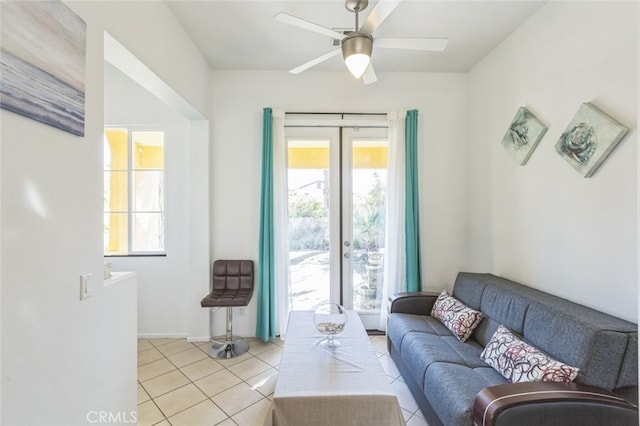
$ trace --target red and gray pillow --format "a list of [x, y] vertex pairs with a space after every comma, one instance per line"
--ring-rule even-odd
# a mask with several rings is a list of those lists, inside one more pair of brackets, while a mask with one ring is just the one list
[[500, 373], [511, 382], [537, 382], [541, 381], [564, 382], [570, 382], [574, 380], [579, 372], [578, 368], [567, 365], [552, 358], [522, 340], [502, 325], [500, 325], [486, 346], [481, 354], [481, 359]]
[[447, 291], [443, 290], [436, 300], [431, 312], [431, 316], [437, 319], [441, 322], [462, 342], [466, 341], [483, 318], [483, 314], [481, 312], [471, 309], [455, 298], [449, 295]]

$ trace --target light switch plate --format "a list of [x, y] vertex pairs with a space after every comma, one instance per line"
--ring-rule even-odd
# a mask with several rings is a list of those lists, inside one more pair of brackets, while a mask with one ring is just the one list
[[90, 282], [92, 278], [93, 274], [84, 274], [80, 276], [80, 300], [84, 300], [92, 296], [92, 290], [91, 292]]

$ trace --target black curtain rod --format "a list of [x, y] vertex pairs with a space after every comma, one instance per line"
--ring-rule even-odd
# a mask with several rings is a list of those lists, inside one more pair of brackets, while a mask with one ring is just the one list
[[363, 113], [361, 112], [357, 113], [341, 112], [285, 112], [285, 115], [340, 115], [343, 117], [346, 115], [357, 115], [378, 116], [386, 116], [388, 113]]
[[386, 126], [338, 126], [320, 125], [322, 126], [314, 125], [286, 125], [283, 127], [288, 128], [357, 128], [361, 129], [372, 128], [389, 128]]

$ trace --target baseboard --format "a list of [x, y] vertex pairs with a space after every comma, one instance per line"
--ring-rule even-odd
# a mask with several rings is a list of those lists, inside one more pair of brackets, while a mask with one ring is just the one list
[[212, 339], [208, 336], [205, 336], [201, 337], [188, 337], [186, 338], [187, 342], [193, 343], [198, 342], [207, 342], [211, 340]]
[[[138, 339], [160, 339], [164, 338], [179, 339], [186, 339], [186, 341], [191, 343], [202, 342], [207, 342], [211, 340], [211, 336], [200, 336], [190, 337], [184, 334], [170, 333], [150, 333], [148, 334], [138, 334]], [[250, 337], [242, 336], [246, 339], [252, 339], [255, 337]]]
[[187, 335], [179, 333], [152, 333], [146, 334], [142, 333], [144, 334], [138, 334], [138, 339], [158, 339], [165, 338], [178, 339], [187, 338]]

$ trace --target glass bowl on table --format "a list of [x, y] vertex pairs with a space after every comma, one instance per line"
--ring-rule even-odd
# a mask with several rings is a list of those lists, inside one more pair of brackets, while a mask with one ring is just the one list
[[328, 336], [319, 343], [323, 348], [333, 349], [340, 347], [340, 343], [334, 336], [343, 332], [347, 323], [348, 318], [346, 309], [341, 305], [333, 303], [326, 303], [318, 306], [314, 313], [314, 325], [317, 331]]

